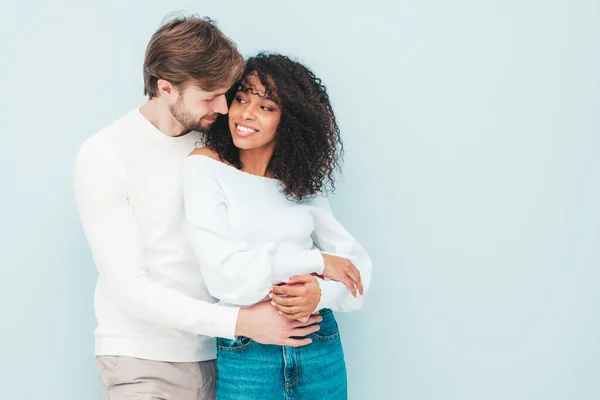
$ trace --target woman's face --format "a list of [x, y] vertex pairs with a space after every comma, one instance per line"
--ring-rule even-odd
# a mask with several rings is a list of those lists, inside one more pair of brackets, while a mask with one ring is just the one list
[[259, 79], [257, 75], [251, 74], [246, 76], [235, 96], [228, 113], [229, 127], [235, 146], [241, 149], [274, 148], [276, 132], [281, 116], [281, 109], [274, 98], [272, 98], [270, 93], [266, 93], [266, 89]]

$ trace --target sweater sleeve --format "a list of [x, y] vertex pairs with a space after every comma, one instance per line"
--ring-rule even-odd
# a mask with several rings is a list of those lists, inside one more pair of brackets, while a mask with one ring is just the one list
[[[348, 259], [353, 263], [360, 272], [365, 295], [371, 283], [372, 269], [372, 263], [366, 251], [335, 217], [329, 203], [325, 197], [316, 198], [314, 211], [315, 227], [313, 234], [313, 241], [323, 252]], [[321, 300], [317, 309], [328, 308], [334, 311], [346, 312], [361, 309], [364, 302], [364, 295], [359, 295], [355, 298], [344, 284], [336, 281], [319, 279], [322, 295]]]
[[74, 192], [81, 222], [100, 276], [121, 308], [132, 318], [203, 335], [230, 338], [234, 338], [237, 318], [239, 308], [221, 306], [193, 298], [155, 282], [148, 273], [137, 223], [129, 203], [126, 178], [124, 165], [114, 150], [106, 144], [88, 139], [81, 147], [76, 158], [74, 170]]

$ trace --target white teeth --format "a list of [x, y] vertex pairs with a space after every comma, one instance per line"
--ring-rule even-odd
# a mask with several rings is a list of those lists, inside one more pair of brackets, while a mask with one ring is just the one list
[[241, 131], [250, 133], [255, 132], [257, 131], [255, 130], [241, 125], [237, 125], [237, 128]]

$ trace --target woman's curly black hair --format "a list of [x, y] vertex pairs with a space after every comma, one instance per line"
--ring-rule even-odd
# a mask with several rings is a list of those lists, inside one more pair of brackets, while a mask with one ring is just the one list
[[[341, 168], [343, 145], [334, 113], [325, 87], [320, 79], [308, 68], [284, 55], [265, 53], [260, 53], [247, 60], [246, 67], [241, 81], [234, 85], [227, 96], [229, 105], [244, 79], [251, 74], [256, 74], [269, 94], [275, 95], [281, 109], [281, 118], [276, 133], [276, 142], [274, 152], [268, 167], [273, 177], [282, 183], [283, 191], [287, 198], [297, 201], [328, 191], [335, 191], [334, 173]], [[217, 153], [221, 160], [230, 163], [238, 169], [242, 168], [239, 155], [239, 149], [234, 145], [228, 126], [227, 115], [221, 115], [208, 133], [203, 135], [203, 144]]]

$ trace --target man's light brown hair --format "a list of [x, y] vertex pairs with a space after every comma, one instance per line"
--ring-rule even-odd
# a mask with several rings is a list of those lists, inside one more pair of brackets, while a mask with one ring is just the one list
[[237, 49], [236, 44], [217, 28], [215, 22], [208, 18], [202, 18], [195, 16], [177, 16], [165, 23], [154, 33], [146, 49], [143, 72], [144, 80], [144, 94], [151, 99], [158, 96], [157, 83], [159, 79], [165, 80], [182, 90], [189, 84], [198, 86], [201, 90], [209, 92], [232, 85], [241, 77], [245, 66], [243, 58]]

